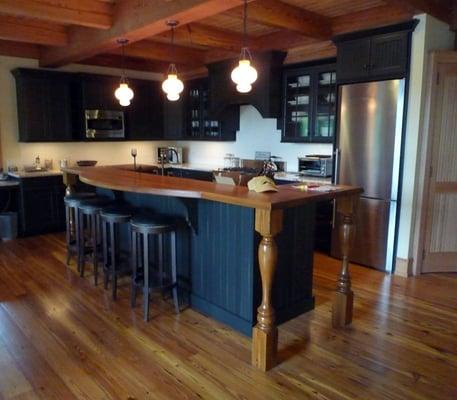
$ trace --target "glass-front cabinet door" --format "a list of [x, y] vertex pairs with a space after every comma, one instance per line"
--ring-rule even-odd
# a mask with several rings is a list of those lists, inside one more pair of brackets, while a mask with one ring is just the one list
[[283, 80], [283, 111], [282, 142], [332, 142], [334, 137], [336, 104], [336, 79], [335, 64], [322, 66], [285, 70]]
[[304, 75], [288, 76], [286, 80], [287, 89], [286, 90], [285, 117], [286, 128], [285, 130], [286, 136], [291, 139], [300, 138], [304, 139], [309, 138], [310, 130], [310, 109], [311, 105], [310, 101], [311, 77], [309, 74], [302, 74]]
[[194, 140], [212, 140], [221, 138], [220, 121], [213, 119], [211, 119], [209, 115], [208, 92], [207, 81], [202, 79], [187, 82], [186, 120], [185, 133], [185, 137]]

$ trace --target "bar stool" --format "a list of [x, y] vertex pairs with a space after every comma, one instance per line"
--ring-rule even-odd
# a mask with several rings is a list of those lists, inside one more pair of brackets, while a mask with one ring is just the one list
[[80, 276], [84, 278], [85, 261], [86, 255], [91, 254], [94, 271], [94, 284], [98, 285], [98, 261], [100, 253], [101, 244], [100, 223], [100, 212], [105, 208], [112, 205], [113, 201], [108, 198], [100, 196], [95, 198], [81, 201], [78, 207], [78, 211], [79, 217], [77, 221], [77, 233], [79, 237], [78, 263]]
[[[176, 224], [164, 218], [144, 215], [133, 217], [131, 221], [131, 233], [132, 237], [131, 244], [132, 266], [131, 306], [135, 308], [136, 300], [137, 288], [143, 286], [143, 298], [144, 318], [145, 322], [149, 320], [149, 312], [150, 292], [155, 289], [163, 291], [171, 289], [176, 313], [179, 313], [179, 308], [177, 284], [176, 231]], [[171, 278], [168, 274], [169, 285], [164, 284], [164, 244], [164, 235], [169, 234], [170, 238]], [[157, 262], [158, 266], [158, 277], [159, 284], [154, 285], [155, 281], [149, 259], [151, 238], [157, 238], [158, 249], [157, 258], [153, 251], [153, 260]], [[139, 260], [142, 260], [143, 272], [139, 271]]]
[[[107, 290], [110, 277], [112, 281], [112, 297], [115, 301], [117, 297], [117, 279], [121, 274], [130, 270], [129, 259], [128, 254], [122, 261], [122, 252], [120, 248], [120, 242], [119, 238], [120, 232], [120, 225], [129, 223], [134, 212], [132, 208], [125, 206], [104, 208], [100, 213], [100, 217], [102, 226], [103, 267], [104, 273], [104, 286]], [[130, 223], [129, 225], [129, 237], [130, 235]], [[124, 264], [124, 269], [122, 269], [122, 264]]]
[[79, 243], [77, 232], [75, 227], [76, 225], [76, 221], [78, 218], [78, 207], [81, 201], [84, 200], [95, 197], [96, 193], [83, 192], [70, 194], [64, 197], [65, 208], [66, 218], [66, 235], [67, 257], [66, 262], [67, 266], [69, 265], [72, 255], [77, 257], [78, 253]]

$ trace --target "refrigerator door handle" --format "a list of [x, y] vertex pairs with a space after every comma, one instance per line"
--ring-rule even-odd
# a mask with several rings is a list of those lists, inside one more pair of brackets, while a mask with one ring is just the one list
[[339, 163], [340, 153], [340, 149], [336, 149], [334, 152], [334, 162], [335, 166], [334, 177], [334, 182], [335, 184], [339, 183]]

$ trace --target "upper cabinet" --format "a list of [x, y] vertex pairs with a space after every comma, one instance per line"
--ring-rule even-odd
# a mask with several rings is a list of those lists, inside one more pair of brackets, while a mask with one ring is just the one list
[[154, 140], [163, 138], [164, 124], [163, 94], [160, 87], [160, 82], [134, 79], [129, 80], [129, 84], [134, 92], [134, 98], [130, 106], [123, 108], [113, 94], [119, 85], [119, 77], [93, 74], [65, 73], [45, 70], [27, 69], [17, 69], [12, 72], [16, 81], [19, 136], [19, 142], [41, 142], [80, 141], [85, 140], [84, 115], [85, 110], [119, 110], [124, 112], [126, 132], [125, 140]]
[[171, 140], [184, 140], [225, 141], [236, 141], [236, 132], [239, 128], [239, 106], [231, 106], [226, 108], [224, 112], [216, 115], [211, 113], [209, 105], [209, 97], [208, 78], [201, 78], [184, 82], [184, 91], [179, 101], [171, 102], [165, 99], [164, 104], [164, 138]]
[[231, 107], [216, 118], [215, 116], [210, 114], [208, 80], [207, 78], [186, 81], [185, 88], [184, 103], [185, 107], [184, 120], [183, 138], [189, 140], [209, 140], [213, 141], [217, 140], [234, 141], [236, 136], [236, 131], [239, 127], [239, 107]]
[[74, 139], [73, 108], [72, 100], [75, 89], [75, 82], [72, 74], [19, 68], [13, 71], [16, 82], [18, 125], [20, 142], [41, 142], [70, 141]]
[[324, 65], [294, 69], [288, 69], [283, 72], [283, 112], [280, 121], [282, 125], [282, 142], [306, 142], [325, 143], [332, 142], [335, 130], [336, 94], [336, 79], [335, 64]]
[[127, 139], [132, 140], [145, 140], [162, 139], [164, 131], [164, 115], [163, 94], [161, 89], [160, 82], [133, 79], [129, 81], [129, 85], [134, 92], [134, 97], [131, 102], [130, 106], [124, 108], [126, 120]]
[[342, 35], [334, 38], [337, 48], [337, 73], [338, 83], [348, 83], [387, 79], [396, 79], [405, 77], [409, 69], [409, 54], [411, 33], [417, 24], [416, 20], [409, 22], [372, 30]]

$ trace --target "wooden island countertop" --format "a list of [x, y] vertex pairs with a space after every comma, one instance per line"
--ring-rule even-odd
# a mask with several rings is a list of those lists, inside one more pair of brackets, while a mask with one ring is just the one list
[[233, 186], [184, 178], [157, 175], [149, 173], [132, 171], [128, 166], [117, 166], [81, 167], [63, 169], [64, 173], [79, 175], [79, 179], [83, 182], [94, 186], [114, 190], [164, 196], [204, 199], [258, 209], [270, 210], [293, 207], [307, 203], [326, 200], [346, 196], [357, 195], [363, 192], [362, 188], [338, 185], [334, 186], [334, 190], [323, 192], [297, 189], [298, 183], [283, 185], [278, 186], [278, 192], [256, 193], [243, 186]]
[[116, 166], [86, 167], [67, 168], [63, 170], [64, 181], [67, 185], [67, 193], [71, 193], [71, 184], [77, 174], [82, 182], [101, 188], [117, 191], [138, 193], [187, 199], [201, 199], [255, 209], [255, 230], [260, 234], [261, 238], [258, 248], [258, 262], [261, 279], [261, 303], [257, 310], [257, 323], [252, 330], [252, 364], [265, 372], [277, 364], [278, 332], [275, 317], [275, 311], [272, 305], [272, 289], [278, 258], [278, 249], [275, 238], [283, 229], [285, 209], [303, 206], [321, 201], [336, 199], [336, 216], [335, 221], [338, 227], [341, 240], [342, 266], [337, 281], [332, 313], [332, 322], [334, 327], [344, 327], [352, 322], [353, 298], [349, 269], [348, 255], [352, 243], [353, 229], [359, 196], [363, 192], [363, 188], [337, 185], [326, 191], [321, 191], [297, 188], [299, 183], [282, 185], [278, 186], [278, 192], [260, 193], [249, 191], [247, 187], [225, 185], [191, 179], [157, 175], [152, 173], [152, 167], [145, 167], [150, 173], [133, 171], [132, 165], [118, 165]]

